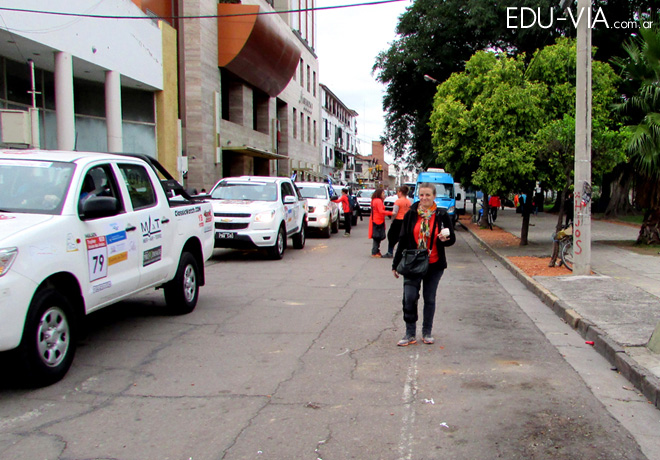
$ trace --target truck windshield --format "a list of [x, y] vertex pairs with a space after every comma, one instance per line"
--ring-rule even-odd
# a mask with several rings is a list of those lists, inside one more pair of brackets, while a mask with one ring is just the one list
[[324, 186], [313, 186], [303, 185], [297, 184], [299, 190], [304, 198], [317, 199], [328, 199], [327, 188]]
[[221, 181], [211, 193], [211, 199], [228, 200], [255, 201], [277, 201], [277, 191], [276, 184], [272, 183], [251, 183], [241, 182], [241, 183]]
[[72, 163], [61, 162], [2, 159], [0, 163], [0, 209], [6, 212], [46, 214], [53, 215], [60, 214], [75, 167]]
[[437, 183], [435, 184], [436, 190], [436, 197], [451, 198], [455, 197], [454, 196], [454, 189], [453, 184], [445, 184]]

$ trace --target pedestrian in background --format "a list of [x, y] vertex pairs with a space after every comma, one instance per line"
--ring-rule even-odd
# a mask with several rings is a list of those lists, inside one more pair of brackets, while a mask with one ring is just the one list
[[377, 188], [372, 195], [371, 206], [371, 213], [369, 221], [369, 227], [368, 236], [373, 242], [371, 256], [375, 258], [381, 258], [380, 245], [381, 241], [386, 238], [385, 216], [391, 216], [393, 212], [385, 210], [383, 196], [384, 192], [383, 188]]
[[382, 258], [393, 258], [394, 249], [399, 240], [403, 218], [411, 206], [411, 202], [407, 197], [409, 188], [405, 185], [397, 188], [397, 193], [398, 199], [395, 201], [392, 212], [393, 218], [390, 228], [387, 235], [388, 243], [388, 251]]
[[429, 183], [421, 183], [419, 187], [419, 201], [413, 204], [404, 217], [400, 239], [396, 254], [393, 259], [392, 270], [395, 278], [399, 278], [397, 268], [405, 249], [429, 249], [429, 265], [427, 273], [421, 278], [416, 279], [404, 277], [403, 290], [403, 317], [406, 327], [405, 335], [396, 345], [401, 346], [416, 344], [416, 325], [418, 318], [418, 302], [421, 288], [424, 302], [423, 310], [422, 339], [425, 344], [433, 344], [435, 340], [432, 335], [433, 321], [435, 312], [437, 291], [438, 286], [447, 264], [444, 248], [453, 245], [456, 240], [452, 223], [445, 209], [437, 207], [435, 202], [436, 190], [434, 185]]
[[343, 236], [350, 237], [351, 228], [352, 220], [352, 215], [350, 203], [348, 195], [349, 189], [345, 187], [342, 190], [342, 195], [336, 200], [331, 200], [336, 203], [341, 203], [344, 216], [344, 220], [345, 232]]
[[498, 195], [492, 195], [489, 200], [489, 206], [491, 209], [492, 216], [494, 221], [496, 220], [499, 207], [501, 206], [501, 201]]

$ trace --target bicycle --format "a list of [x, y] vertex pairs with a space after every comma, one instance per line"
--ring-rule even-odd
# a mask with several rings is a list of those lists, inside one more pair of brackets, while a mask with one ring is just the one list
[[569, 225], [565, 226], [559, 231], [552, 234], [553, 241], [559, 243], [559, 256], [561, 260], [560, 266], [562, 264], [571, 271], [573, 267], [573, 227], [571, 222]]

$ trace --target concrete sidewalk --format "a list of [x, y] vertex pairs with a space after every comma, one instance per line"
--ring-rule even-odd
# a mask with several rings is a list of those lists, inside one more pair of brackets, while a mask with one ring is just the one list
[[[594, 276], [539, 276], [529, 277], [507, 258], [514, 256], [527, 256], [550, 257], [552, 250], [552, 236], [557, 222], [557, 215], [541, 213], [537, 216], [531, 216], [527, 246], [495, 248], [490, 246], [475, 233], [471, 232], [485, 247], [562, 318], [580, 333], [588, 341], [593, 341], [595, 348], [656, 406], [660, 409], [660, 354], [653, 353], [646, 346], [660, 319], [660, 255], [641, 255], [613, 244], [618, 241], [631, 241], [637, 238], [639, 228], [596, 220], [592, 220], [592, 246], [591, 265]], [[508, 208], [499, 211], [495, 225], [520, 238], [523, 216]]]

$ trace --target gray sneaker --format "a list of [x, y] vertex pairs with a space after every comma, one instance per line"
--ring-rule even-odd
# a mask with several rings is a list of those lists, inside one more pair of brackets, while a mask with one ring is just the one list
[[397, 346], [405, 346], [417, 344], [417, 342], [415, 336], [405, 335], [402, 339], [398, 341]]
[[431, 335], [424, 335], [423, 338], [423, 343], [426, 344], [434, 344], [435, 340]]
[[388, 252], [389, 253], [387, 253], [383, 255], [382, 254], [382, 258], [393, 258], [393, 254], [392, 254]]

